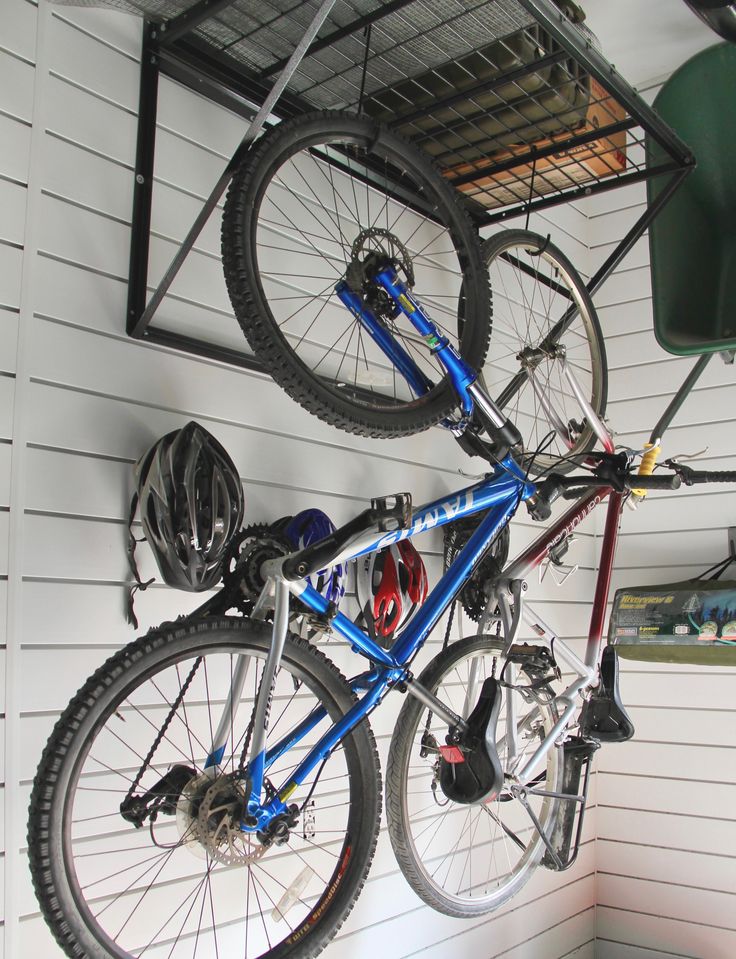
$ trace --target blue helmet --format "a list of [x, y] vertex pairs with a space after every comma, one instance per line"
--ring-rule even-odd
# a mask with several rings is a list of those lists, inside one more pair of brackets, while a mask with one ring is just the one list
[[[318, 509], [313, 508], [304, 510], [287, 520], [283, 528], [283, 536], [297, 549], [302, 549], [323, 539], [335, 531], [336, 527], [325, 513]], [[338, 606], [345, 592], [346, 567], [342, 562], [329, 568], [321, 570], [307, 578], [310, 585], [318, 591], [324, 598]]]

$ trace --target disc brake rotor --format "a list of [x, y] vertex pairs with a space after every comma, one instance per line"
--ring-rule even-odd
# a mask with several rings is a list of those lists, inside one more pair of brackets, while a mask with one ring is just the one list
[[205, 773], [189, 782], [182, 792], [177, 805], [176, 819], [182, 845], [197, 858], [214, 860], [229, 866], [246, 865], [256, 861], [264, 855], [268, 847], [260, 842], [255, 835], [243, 832], [239, 825], [246, 800], [246, 784], [238, 778], [228, 775], [222, 775], [213, 779]]

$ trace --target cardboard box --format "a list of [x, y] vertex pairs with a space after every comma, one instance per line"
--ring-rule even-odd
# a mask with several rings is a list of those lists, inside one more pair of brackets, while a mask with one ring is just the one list
[[[569, 133], [538, 140], [533, 145], [540, 149], [559, 142], [560, 150], [536, 160], [536, 164], [526, 163], [486, 175], [481, 172], [486, 166], [490, 170], [516, 156], [528, 154], [531, 145], [525, 144], [499, 151], [480, 162], [462, 164], [444, 172], [450, 180], [476, 170], [480, 173], [477, 179], [457, 186], [458, 190], [488, 209], [528, 201], [533, 177], [534, 196], [540, 196], [597, 180], [626, 170], [626, 131], [622, 131], [566, 150], [563, 145], [571, 138]], [[590, 101], [585, 120], [574, 133], [580, 134], [607, 127], [625, 118], [625, 111], [596, 81], [590, 78]]]

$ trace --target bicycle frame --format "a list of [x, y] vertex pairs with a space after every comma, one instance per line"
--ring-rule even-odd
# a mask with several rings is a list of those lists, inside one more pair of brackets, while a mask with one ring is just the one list
[[[486, 512], [477, 529], [405, 629], [400, 632], [389, 649], [382, 648], [340, 611], [330, 618], [331, 631], [346, 640], [353, 650], [373, 662], [372, 668], [351, 680], [353, 691], [362, 695], [353, 708], [324, 735], [293, 772], [288, 783], [282, 785], [270, 803], [260, 805], [264, 775], [276, 759], [298, 742], [326, 716], [324, 708], [315, 709], [301, 726], [267, 750], [265, 744], [270, 683], [287, 635], [289, 593], [314, 613], [325, 618], [330, 612], [327, 601], [305, 581], [287, 582], [279, 573], [281, 561], [265, 564], [273, 586], [263, 593], [255, 610], [271, 601], [275, 609], [273, 642], [256, 707], [256, 717], [248, 772], [252, 787], [247, 811], [252, 821], [243, 827], [251, 831], [261, 829], [275, 816], [285, 811], [287, 797], [352, 729], [381, 701], [389, 688], [406, 679], [408, 664], [458, 593], [499, 531], [507, 524], [520, 502], [529, 498], [536, 490], [509, 456], [487, 478], [448, 497], [441, 498], [415, 510], [409, 528], [363, 536], [334, 558], [333, 563], [344, 562], [479, 512]], [[248, 661], [242, 660], [235, 670], [230, 697], [217, 730], [206, 766], [214, 772], [225, 750], [232, 706], [244, 684]], [[436, 710], [450, 721], [461, 722], [461, 718], [447, 712], [438, 701]]]
[[[475, 532], [419, 610], [387, 651], [338, 611], [330, 621], [331, 631], [347, 641], [353, 651], [372, 661], [372, 668], [354, 677], [350, 683], [356, 695], [362, 694], [345, 716], [326, 731], [268, 803], [261, 804], [263, 781], [270, 767], [328, 716], [324, 707], [318, 707], [286, 737], [265, 749], [266, 722], [261, 717], [261, 707], [266, 711], [267, 696], [257, 704], [257, 719], [248, 771], [251, 786], [246, 831], [262, 830], [273, 818], [286, 811], [288, 798], [349, 732], [382, 700], [390, 688], [404, 682], [408, 693], [422, 699], [450, 725], [463, 725], [463, 718], [447, 710], [441, 702], [409, 676], [408, 664], [454, 599], [488, 547], [519, 504], [533, 493], [533, 485], [525, 482], [513, 460], [507, 459], [487, 478], [448, 497], [429, 503], [416, 511], [410, 528], [361, 538], [334, 560], [343, 562], [485, 510], [486, 514]], [[516, 776], [521, 783], [531, 780], [535, 768], [553, 746], [577, 709], [577, 696], [595, 684], [621, 508], [625, 495], [605, 486], [585, 493], [553, 524], [504, 569], [498, 583], [524, 579], [547, 559], [551, 550], [608, 498], [608, 507], [600, 564], [584, 662], [580, 659], [534, 611], [522, 601], [520, 616], [538, 636], [554, 644], [555, 654], [571, 668], [576, 678], [555, 698], [562, 711], [556, 724]], [[303, 581], [290, 583], [274, 576], [272, 598], [275, 608], [274, 649], [280, 654], [287, 631], [289, 593], [319, 616], [328, 615], [328, 604], [319, 593]], [[227, 705], [206, 766], [214, 770], [225, 749], [231, 703]], [[230, 700], [242, 689], [248, 662], [244, 659], [236, 670]], [[272, 674], [267, 667], [261, 691], [269, 688]]]
[[[534, 495], [535, 487], [508, 454], [487, 478], [450, 496], [418, 508], [407, 528], [362, 536], [331, 559], [330, 565], [344, 562], [484, 510], [486, 515], [424, 603], [386, 651], [342, 613], [331, 610], [328, 603], [308, 582], [287, 580], [283, 574], [284, 559], [264, 563], [267, 584], [255, 607], [254, 616], [259, 616], [272, 603], [274, 611], [273, 638], [257, 697], [248, 769], [249, 795], [241, 828], [249, 833], [263, 830], [278, 816], [288, 812], [287, 799], [348, 733], [378, 705], [391, 687], [404, 683], [409, 693], [419, 698], [451, 726], [464, 727], [464, 718], [453, 713], [409, 674], [408, 665], [481, 560], [496, 535], [507, 524], [521, 502]], [[276, 760], [299, 742], [328, 715], [321, 705], [281, 741], [266, 748], [271, 689], [289, 629], [289, 595], [297, 597], [312, 613], [329, 619], [331, 631], [346, 640], [353, 650], [370, 660], [373, 667], [350, 680], [357, 699], [355, 705], [324, 733], [267, 803], [261, 801], [266, 773]], [[452, 347], [389, 265], [374, 277], [418, 331], [448, 373], [464, 417], [470, 416], [476, 403], [492, 426], [506, 431], [508, 422], [477, 382], [477, 374]], [[592, 629], [585, 664], [560, 642], [561, 656], [579, 675], [558, 700], [564, 704], [562, 716], [517, 777], [525, 782], [533, 768], [552, 746], [576, 708], [575, 695], [594, 683], [602, 630], [602, 611], [599, 625]], [[419, 395], [433, 386], [417, 369], [413, 361], [343, 280], [335, 289], [343, 303], [354, 314]], [[610, 489], [585, 496], [503, 574], [517, 580], [545, 560], [554, 545], [608, 495]], [[214, 775], [225, 750], [233, 706], [244, 685], [248, 662], [243, 656], [235, 670], [229, 698], [214, 737], [206, 766]], [[605, 446], [612, 448], [612, 439], [586, 402], [582, 402]], [[613, 555], [612, 548], [604, 595], [595, 597], [604, 612]], [[620, 510], [620, 497], [612, 496], [610, 509]], [[607, 535], [615, 534], [617, 524], [607, 524]], [[508, 608], [508, 599], [503, 596], [502, 605]], [[505, 637], [510, 646], [514, 635]], [[566, 370], [573, 386], [575, 378]]]

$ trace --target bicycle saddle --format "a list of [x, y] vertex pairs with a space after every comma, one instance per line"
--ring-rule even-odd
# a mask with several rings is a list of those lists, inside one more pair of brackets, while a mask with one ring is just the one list
[[498, 681], [492, 676], [484, 681], [479, 700], [468, 718], [465, 730], [457, 737], [448, 736], [448, 745], [440, 747], [440, 785], [445, 796], [455, 802], [463, 804], [475, 804], [494, 799], [503, 786], [504, 776], [496, 748], [496, 727], [502, 698]]
[[580, 719], [581, 734], [586, 738], [591, 737], [601, 742], [623, 742], [633, 737], [635, 731], [633, 723], [621, 701], [619, 690], [619, 671], [617, 650], [612, 646], [607, 646], [603, 652], [600, 668], [600, 684], [583, 706]]

